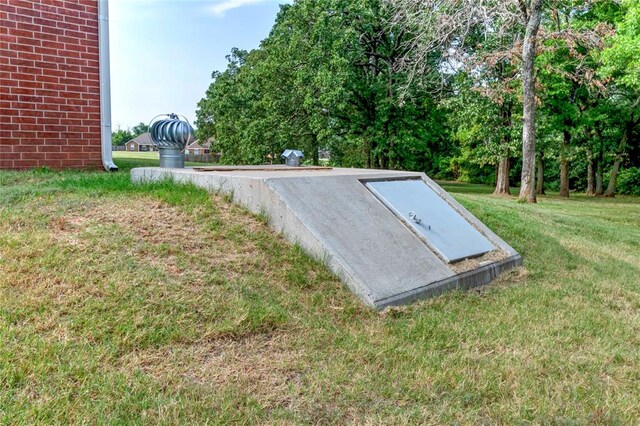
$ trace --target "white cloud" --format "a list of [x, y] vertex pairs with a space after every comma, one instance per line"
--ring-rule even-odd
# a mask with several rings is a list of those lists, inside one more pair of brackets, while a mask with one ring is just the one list
[[241, 7], [265, 2], [271, 0], [221, 0], [211, 7], [211, 11], [216, 15], [223, 16], [227, 11]]

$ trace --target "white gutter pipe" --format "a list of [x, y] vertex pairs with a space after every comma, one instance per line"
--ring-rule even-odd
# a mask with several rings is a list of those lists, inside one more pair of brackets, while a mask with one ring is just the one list
[[111, 111], [110, 65], [109, 44], [109, 28], [108, 5], [108, 0], [98, 0], [98, 8], [99, 54], [100, 95], [101, 131], [101, 142], [102, 162], [105, 170], [110, 171], [119, 170], [113, 161], [112, 152]]

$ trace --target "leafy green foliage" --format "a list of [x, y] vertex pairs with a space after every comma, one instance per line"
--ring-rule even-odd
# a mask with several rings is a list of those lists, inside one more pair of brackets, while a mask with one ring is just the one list
[[640, 195], [640, 167], [634, 167], [632, 168], [625, 169], [620, 172], [618, 183], [619, 192], [623, 194], [632, 195]]
[[124, 145], [131, 140], [144, 133], [148, 131], [148, 125], [144, 123], [139, 123], [139, 124], [130, 129], [119, 129], [112, 133], [112, 146], [120, 146]]
[[[511, 29], [498, 19], [499, 32], [479, 24], [470, 28], [464, 46], [456, 46], [457, 63], [442, 63], [439, 54], [424, 57], [421, 66], [440, 82], [413, 79], [411, 72], [400, 66], [414, 42], [416, 29], [399, 28], [387, 3], [380, 0], [300, 0], [282, 7], [268, 37], [254, 51], [231, 50], [226, 69], [212, 73], [213, 82], [198, 105], [197, 118], [198, 138], [214, 140], [213, 148], [222, 153], [222, 163], [277, 163], [284, 148], [303, 149], [308, 163], [320, 163], [320, 153], [328, 154], [330, 164], [337, 166], [420, 170], [440, 178], [489, 183], [496, 183], [497, 167], [504, 167], [514, 186], [521, 166], [522, 113], [521, 48], [522, 22], [516, 21]], [[549, 2], [543, 14], [540, 49], [536, 61], [538, 95], [536, 145], [550, 189], [559, 186], [561, 164], [566, 189], [587, 189], [587, 167], [603, 181], [617, 163], [619, 168], [634, 166], [640, 150], [637, 134], [640, 114], [636, 114], [638, 95], [636, 47], [638, 39], [638, 1], [579, 1]]]
[[399, 89], [407, 86], [406, 76], [396, 70], [395, 65], [401, 56], [406, 35], [387, 27], [388, 12], [378, 0], [345, 1], [341, 0], [312, 1], [302, 1], [283, 6], [269, 36], [256, 51], [248, 52], [234, 50], [230, 56], [227, 71], [213, 73], [214, 81], [199, 104], [197, 125], [200, 138], [214, 137], [224, 162], [259, 163], [279, 160], [279, 155], [284, 148], [301, 148], [310, 162], [318, 163], [320, 150], [329, 151], [334, 165], [433, 170], [439, 154], [447, 151], [443, 114], [436, 101], [424, 89], [415, 85], [401, 98]]
[[112, 132], [112, 145], [115, 146], [122, 146], [124, 145], [132, 139], [134, 138], [134, 137], [130, 130], [119, 129], [114, 132]]
[[623, 4], [625, 8], [625, 14], [622, 20], [618, 23], [615, 36], [610, 40], [610, 44], [608, 48], [603, 51], [603, 58], [606, 66], [603, 70], [603, 73], [616, 77], [617, 83], [638, 92], [640, 91], [640, 55], [637, 53], [640, 52], [640, 1], [636, 0], [625, 0]]

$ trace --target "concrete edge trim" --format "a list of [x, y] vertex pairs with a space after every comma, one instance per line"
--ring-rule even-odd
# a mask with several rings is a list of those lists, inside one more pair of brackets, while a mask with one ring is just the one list
[[499, 275], [504, 272], [515, 268], [522, 265], [522, 257], [518, 254], [498, 262], [482, 266], [480, 268], [469, 271], [399, 294], [383, 299], [375, 301], [375, 308], [381, 310], [387, 307], [402, 305], [418, 300], [436, 296], [448, 290], [455, 289], [468, 289], [483, 286], [488, 284]]

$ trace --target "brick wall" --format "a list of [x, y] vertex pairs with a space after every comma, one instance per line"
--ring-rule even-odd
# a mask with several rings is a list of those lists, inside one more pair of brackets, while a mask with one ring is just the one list
[[98, 25], [98, 0], [0, 0], [0, 168], [18, 169], [43, 166], [57, 168], [97, 167], [101, 164]]

